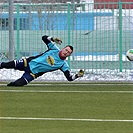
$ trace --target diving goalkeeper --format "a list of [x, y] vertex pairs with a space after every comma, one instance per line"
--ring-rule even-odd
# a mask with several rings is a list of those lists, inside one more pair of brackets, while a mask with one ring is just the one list
[[27, 58], [23, 58], [19, 60], [15, 60], [8, 62], [2, 62], [0, 65], [0, 69], [4, 68], [9, 69], [14, 69], [22, 71], [24, 71], [24, 73], [21, 78], [20, 78], [13, 82], [11, 82], [6, 86], [22, 86], [26, 85], [33, 80], [38, 77], [48, 72], [54, 71], [59, 69], [63, 72], [65, 76], [68, 81], [72, 81], [84, 75], [84, 71], [82, 70], [80, 70], [77, 74], [73, 75], [71, 75], [70, 68], [65, 59], [69, 56], [70, 56], [73, 51], [73, 47], [70, 45], [68, 45], [60, 50], [55, 44], [55, 43], [60, 44], [62, 43], [62, 40], [58, 38], [54, 38], [50, 36], [44, 35], [46, 36], [42, 36], [43, 43], [44, 42], [47, 46], [48, 50], [41, 54]]

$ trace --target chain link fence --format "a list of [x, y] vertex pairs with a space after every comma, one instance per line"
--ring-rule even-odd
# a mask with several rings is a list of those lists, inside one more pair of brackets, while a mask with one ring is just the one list
[[[46, 47], [42, 42], [41, 37], [44, 35], [48, 35], [61, 38], [63, 41], [63, 45], [58, 47], [61, 48], [69, 44], [74, 47], [74, 52], [71, 57], [67, 59], [68, 62], [73, 72], [74, 71], [83, 68], [86, 73], [86, 78], [83, 80], [96, 80], [100, 78], [103, 79], [106, 77], [106, 79], [116, 77], [120, 75], [120, 78], [124, 76], [124, 80], [131, 79], [132, 71], [132, 63], [128, 61], [125, 55], [127, 50], [133, 48], [133, 12], [132, 3], [117, 2], [109, 3], [77, 3], [75, 4], [71, 3], [35, 4], [14, 4], [14, 38], [15, 42], [14, 47], [14, 51], [15, 59], [36, 55], [43, 52], [48, 49]], [[0, 57], [1, 61], [8, 61], [9, 45], [9, 27], [10, 23], [8, 11], [8, 5], [0, 5], [0, 53], [1, 53]], [[95, 78], [90, 78], [93, 74]], [[121, 77], [120, 73], [124, 73]]]

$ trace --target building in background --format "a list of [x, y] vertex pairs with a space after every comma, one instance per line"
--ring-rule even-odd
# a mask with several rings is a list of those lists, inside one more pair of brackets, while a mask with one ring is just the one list
[[[120, 7], [118, 5], [120, 4], [115, 4], [119, 2], [119, 0], [94, 0], [94, 3], [96, 3], [94, 6], [95, 9], [117, 9]], [[123, 3], [122, 8], [125, 9], [133, 9], [133, 0], [121, 0], [121, 2], [126, 2], [124, 3]], [[113, 3], [114, 1], [114, 5]], [[108, 3], [110, 4], [107, 4]]]
[[[14, 3], [65, 3], [69, 2], [76, 3], [74, 2], [79, 3], [81, 3], [79, 2], [83, 0], [81, 0], [14, 0]], [[0, 3], [8, 3], [8, 0], [0, 0]], [[87, 1], [87, 2], [90, 0], [85, 0], [83, 1]]]

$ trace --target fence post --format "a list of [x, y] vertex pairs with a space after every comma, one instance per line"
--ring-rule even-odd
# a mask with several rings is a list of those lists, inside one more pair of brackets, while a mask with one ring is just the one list
[[[68, 3], [68, 45], [70, 45], [70, 3]], [[68, 63], [70, 67], [70, 57], [68, 57]]]
[[19, 38], [20, 32], [19, 34], [20, 30], [20, 9], [18, 8], [20, 8], [18, 4], [17, 5], [17, 50], [16, 48], [17, 59], [20, 58], [20, 42]]
[[122, 4], [121, 0], [119, 0], [119, 64], [120, 68], [119, 69], [121, 73], [122, 71]]
[[9, 0], [9, 61], [10, 61], [14, 59], [14, 16], [13, 11], [14, 5], [13, 4], [13, 0]]

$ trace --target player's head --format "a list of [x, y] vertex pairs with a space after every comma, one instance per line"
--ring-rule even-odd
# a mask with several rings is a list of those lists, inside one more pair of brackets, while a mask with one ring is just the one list
[[71, 50], [71, 54], [73, 51], [73, 46], [69, 45], [68, 45], [64, 48], [69, 47]]
[[61, 48], [60, 54], [61, 58], [65, 58], [71, 55], [73, 51], [73, 47], [71, 45], [67, 45], [67, 46], [62, 49]]

